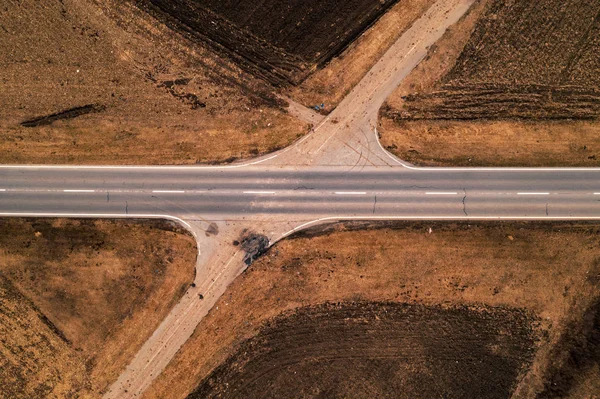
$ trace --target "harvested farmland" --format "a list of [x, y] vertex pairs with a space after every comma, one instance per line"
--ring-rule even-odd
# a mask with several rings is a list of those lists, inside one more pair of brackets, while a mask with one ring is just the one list
[[128, 1], [114, 0], [64, 0], [58, 1], [4, 0], [0, 10], [0, 162], [17, 164], [186, 164], [230, 162], [239, 159], [253, 157], [285, 147], [309, 130], [308, 126], [286, 112], [284, 103], [274, 96], [272, 85], [244, 71], [205, 45], [186, 39]]
[[486, 9], [453, 67], [437, 88], [424, 93], [412, 93], [405, 96], [403, 109], [391, 113], [396, 119], [435, 119], [456, 120], [513, 118], [526, 119], [595, 119], [600, 113], [600, 5], [600, 0], [554, 0], [528, 1], [490, 0]]
[[2, 219], [0, 225], [0, 353], [0, 398], [46, 398], [99, 397], [109, 384], [113, 382], [193, 281], [196, 250], [194, 239], [175, 225], [158, 221], [105, 221], [50, 219]]
[[463, 397], [508, 398], [513, 389], [519, 374], [532, 360], [533, 335], [528, 317], [522, 312], [497, 309], [476, 310], [465, 308], [450, 309], [393, 303], [339, 303], [302, 308], [291, 314], [285, 314], [269, 321], [258, 335], [240, 346], [238, 352], [208, 376], [188, 398], [298, 398], [317, 397], [340, 398], [390, 397], [401, 398], [428, 397]]
[[362, 32], [379, 18], [396, 0], [288, 0], [284, 2], [272, 0], [253, 2], [237, 0], [176, 0], [170, 1], [148, 0], [136, 0], [135, 4], [154, 15], [161, 21], [190, 38], [204, 42], [233, 59], [237, 64], [277, 85], [299, 83], [318, 67], [324, 64], [343, 50]]
[[[535, 397], [563, 375], [576, 375], [574, 382], [561, 385], [561, 392], [594, 392], [585, 382], [595, 376], [593, 320], [594, 307], [600, 293], [600, 250], [597, 223], [475, 222], [471, 221], [462, 223], [430, 222], [343, 223], [315, 227], [276, 244], [234, 281], [165, 370], [142, 397], [146, 398], [184, 398], [194, 391], [214, 397], [246, 397], [261, 396], [260, 387], [250, 393], [252, 374], [273, 390], [275, 397], [348, 397], [354, 389], [360, 398], [367, 388], [378, 394], [405, 382], [404, 389], [414, 397], [444, 397], [435, 394], [444, 390], [452, 397], [489, 397], [495, 394], [476, 394], [490, 387], [517, 397]], [[484, 366], [495, 355], [497, 368], [487, 369], [496, 377], [489, 379], [472, 371], [482, 379], [468, 384], [473, 391], [464, 392], [471, 357], [456, 359], [467, 331], [472, 331], [472, 349]], [[516, 343], [514, 364], [503, 362], [509, 343]], [[415, 375], [394, 355], [400, 351], [411, 360]], [[307, 386], [295, 385], [295, 392], [278, 391], [297, 379]], [[435, 359], [436, 345], [445, 345], [443, 355]], [[569, 362], [571, 352], [586, 364]], [[430, 389], [421, 395], [412, 384], [417, 380], [419, 389]], [[384, 350], [390, 357], [376, 357]], [[491, 326], [503, 326], [501, 334]], [[285, 356], [295, 361], [282, 364]], [[437, 376], [439, 385], [428, 382]], [[305, 345], [294, 346], [295, 339]], [[448, 329], [440, 332], [441, 323]]]
[[[597, 28], [598, 2], [542, 2], [478, 0], [464, 18], [451, 28], [429, 51], [427, 56], [399, 86], [382, 109], [379, 129], [382, 145], [405, 161], [423, 166], [546, 166], [597, 166], [600, 153], [600, 126], [597, 122], [599, 80], [591, 48], [597, 45], [597, 33], [585, 33], [585, 26], [592, 32]], [[577, 39], [582, 46], [565, 43], [564, 52], [547, 49], [565, 41]], [[543, 8], [554, 3], [558, 13]], [[529, 50], [538, 53], [536, 61], [528, 54]], [[573, 19], [582, 21], [579, 27], [573, 27]], [[561, 28], [551, 29], [552, 23]], [[557, 15], [565, 18], [559, 21]]]

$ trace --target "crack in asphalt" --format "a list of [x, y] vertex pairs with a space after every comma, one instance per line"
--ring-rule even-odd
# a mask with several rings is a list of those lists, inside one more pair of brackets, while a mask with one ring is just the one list
[[463, 211], [465, 215], [465, 216], [469, 216], [468, 215], [466, 208], [466, 203], [467, 193], [466, 188], [463, 188], [464, 194], [462, 201], [463, 207]]

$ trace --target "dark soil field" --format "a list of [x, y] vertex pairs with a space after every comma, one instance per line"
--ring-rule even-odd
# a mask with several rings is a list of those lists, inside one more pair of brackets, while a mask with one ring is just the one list
[[501, 118], [542, 119], [591, 119], [600, 115], [600, 21], [600, 0], [543, 0], [534, 2], [526, 0], [489, 0], [487, 8], [454, 66], [435, 91], [407, 95], [403, 109], [394, 116], [400, 119], [497, 119]]
[[194, 277], [194, 260], [197, 252], [193, 238], [170, 223], [158, 221], [108, 221], [45, 219], [0, 219], [0, 398], [99, 398], [103, 390], [115, 379], [185, 291]]
[[241, 66], [277, 85], [299, 83], [318, 67], [337, 55], [398, 0], [289, 0], [284, 2], [272, 0], [258, 2], [234, 0], [174, 0], [170, 1], [148, 0], [135, 0], [136, 4], [173, 28], [196, 40], [208, 43], [220, 52], [224, 52]]
[[393, 303], [376, 303], [360, 302], [332, 304], [302, 308], [291, 314], [285, 314], [268, 322], [257, 336], [242, 344], [236, 353], [208, 376], [188, 399], [221, 398], [368, 398], [460, 397], [469, 398], [507, 398], [513, 390], [519, 375], [532, 361], [534, 340], [530, 317], [520, 311], [500, 309], [445, 308]]

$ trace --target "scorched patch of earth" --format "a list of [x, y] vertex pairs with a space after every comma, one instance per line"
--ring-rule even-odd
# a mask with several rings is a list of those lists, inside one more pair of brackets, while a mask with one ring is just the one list
[[386, 397], [403, 398], [426, 397], [463, 397], [508, 398], [520, 374], [532, 361], [534, 337], [532, 333], [530, 316], [520, 311], [495, 308], [482, 309], [429, 307], [420, 305], [358, 302], [331, 304], [302, 308], [293, 313], [280, 316], [268, 322], [257, 336], [243, 343], [236, 353], [204, 380], [188, 399], [211, 398], [303, 398], [312, 397], [345, 398]]

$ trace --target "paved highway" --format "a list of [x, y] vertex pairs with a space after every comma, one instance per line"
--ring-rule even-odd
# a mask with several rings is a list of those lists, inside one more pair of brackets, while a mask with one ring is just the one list
[[549, 169], [545, 170], [416, 170], [398, 166], [364, 166], [356, 170], [346, 167], [281, 167], [255, 165], [243, 168], [164, 168], [142, 167], [111, 168], [59, 167], [0, 167], [0, 214], [49, 214], [172, 215], [184, 219], [200, 218], [212, 221], [251, 220], [286, 218], [301, 220], [325, 217], [412, 216], [435, 217], [504, 217], [525, 218], [529, 217], [578, 218], [600, 217], [600, 170]]

